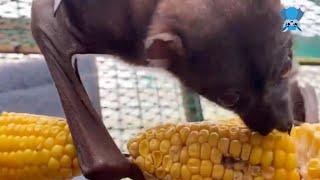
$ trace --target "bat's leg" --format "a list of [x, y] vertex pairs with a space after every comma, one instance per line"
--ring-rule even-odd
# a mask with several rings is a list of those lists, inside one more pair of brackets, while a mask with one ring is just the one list
[[53, 15], [53, 0], [34, 0], [32, 7], [32, 32], [35, 39], [45, 57], [49, 69], [58, 91], [71, 133], [77, 149], [81, 169], [85, 177], [92, 179], [102, 180], [109, 179], [120, 179], [126, 177], [130, 177], [136, 179], [144, 179], [139, 169], [128, 160], [120, 151], [105, 127], [98, 114], [93, 107], [84, 88], [76, 74], [75, 70], [72, 66], [71, 59], [72, 55], [84, 53], [88, 51], [70, 31], [62, 6], [57, 10], [55, 18]]

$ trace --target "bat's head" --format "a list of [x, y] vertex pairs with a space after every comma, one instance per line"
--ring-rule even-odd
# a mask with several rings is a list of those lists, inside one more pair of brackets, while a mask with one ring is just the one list
[[[190, 28], [182, 28], [175, 31], [160, 35], [163, 38], [154, 38], [149, 45], [149, 57], [156, 59], [164, 59], [166, 68], [180, 79], [182, 83], [191, 88], [208, 99], [238, 114], [251, 129], [258, 131], [264, 135], [275, 129], [283, 131], [288, 131], [292, 125], [292, 115], [290, 101], [288, 82], [288, 77], [292, 68], [291, 38], [290, 34], [281, 31], [282, 20], [279, 12], [281, 8], [280, 4], [275, 1], [266, 1], [260, 9], [251, 7], [251, 12], [247, 10], [234, 13], [228, 9], [229, 17], [224, 18], [208, 17], [207, 22], [203, 22], [202, 26]], [[259, 25], [262, 18], [268, 26]], [[218, 9], [223, 7], [217, 7], [214, 12], [221, 11]], [[210, 23], [213, 19], [215, 23]]]

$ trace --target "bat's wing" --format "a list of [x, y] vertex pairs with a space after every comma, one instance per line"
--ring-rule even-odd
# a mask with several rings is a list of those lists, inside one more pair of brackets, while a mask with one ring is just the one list
[[287, 19], [286, 10], [288, 9], [282, 9], [280, 13], [282, 18], [285, 20]]

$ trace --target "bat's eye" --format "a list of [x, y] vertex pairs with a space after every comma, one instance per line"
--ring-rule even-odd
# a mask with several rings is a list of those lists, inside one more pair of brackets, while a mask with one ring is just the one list
[[237, 103], [239, 99], [239, 94], [238, 92], [230, 91], [228, 92], [226, 92], [222, 94], [222, 95], [218, 97], [218, 104], [219, 102], [222, 106], [226, 107], [230, 107], [228, 108], [235, 106]]

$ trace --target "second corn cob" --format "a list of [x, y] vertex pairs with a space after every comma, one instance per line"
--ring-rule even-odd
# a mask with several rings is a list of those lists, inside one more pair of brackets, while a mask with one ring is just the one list
[[59, 118], [18, 113], [3, 113], [0, 117], [0, 180], [9, 180], [13, 179], [22, 180], [32, 179], [33, 180], [44, 179], [49, 180], [70, 178], [80, 174], [80, 171], [76, 156], [76, 151], [66, 122]]
[[[193, 123], [178, 125], [168, 124], [149, 129], [133, 138], [128, 144], [128, 149], [133, 158], [135, 163], [144, 171], [148, 179], [171, 179], [194, 180], [202, 179], [247, 180], [260, 180], [264, 179], [285, 180], [298, 180], [302, 178], [315, 180], [320, 177], [320, 159], [315, 158], [317, 153], [320, 155], [320, 124], [318, 129], [306, 124], [300, 127], [294, 128], [292, 138], [287, 134], [274, 131], [266, 137], [251, 131], [238, 120], [232, 120], [218, 124]], [[309, 151], [308, 150], [311, 146], [313, 150], [313, 154], [308, 153], [305, 157], [299, 155]], [[304, 142], [304, 138], [309, 141]]]

